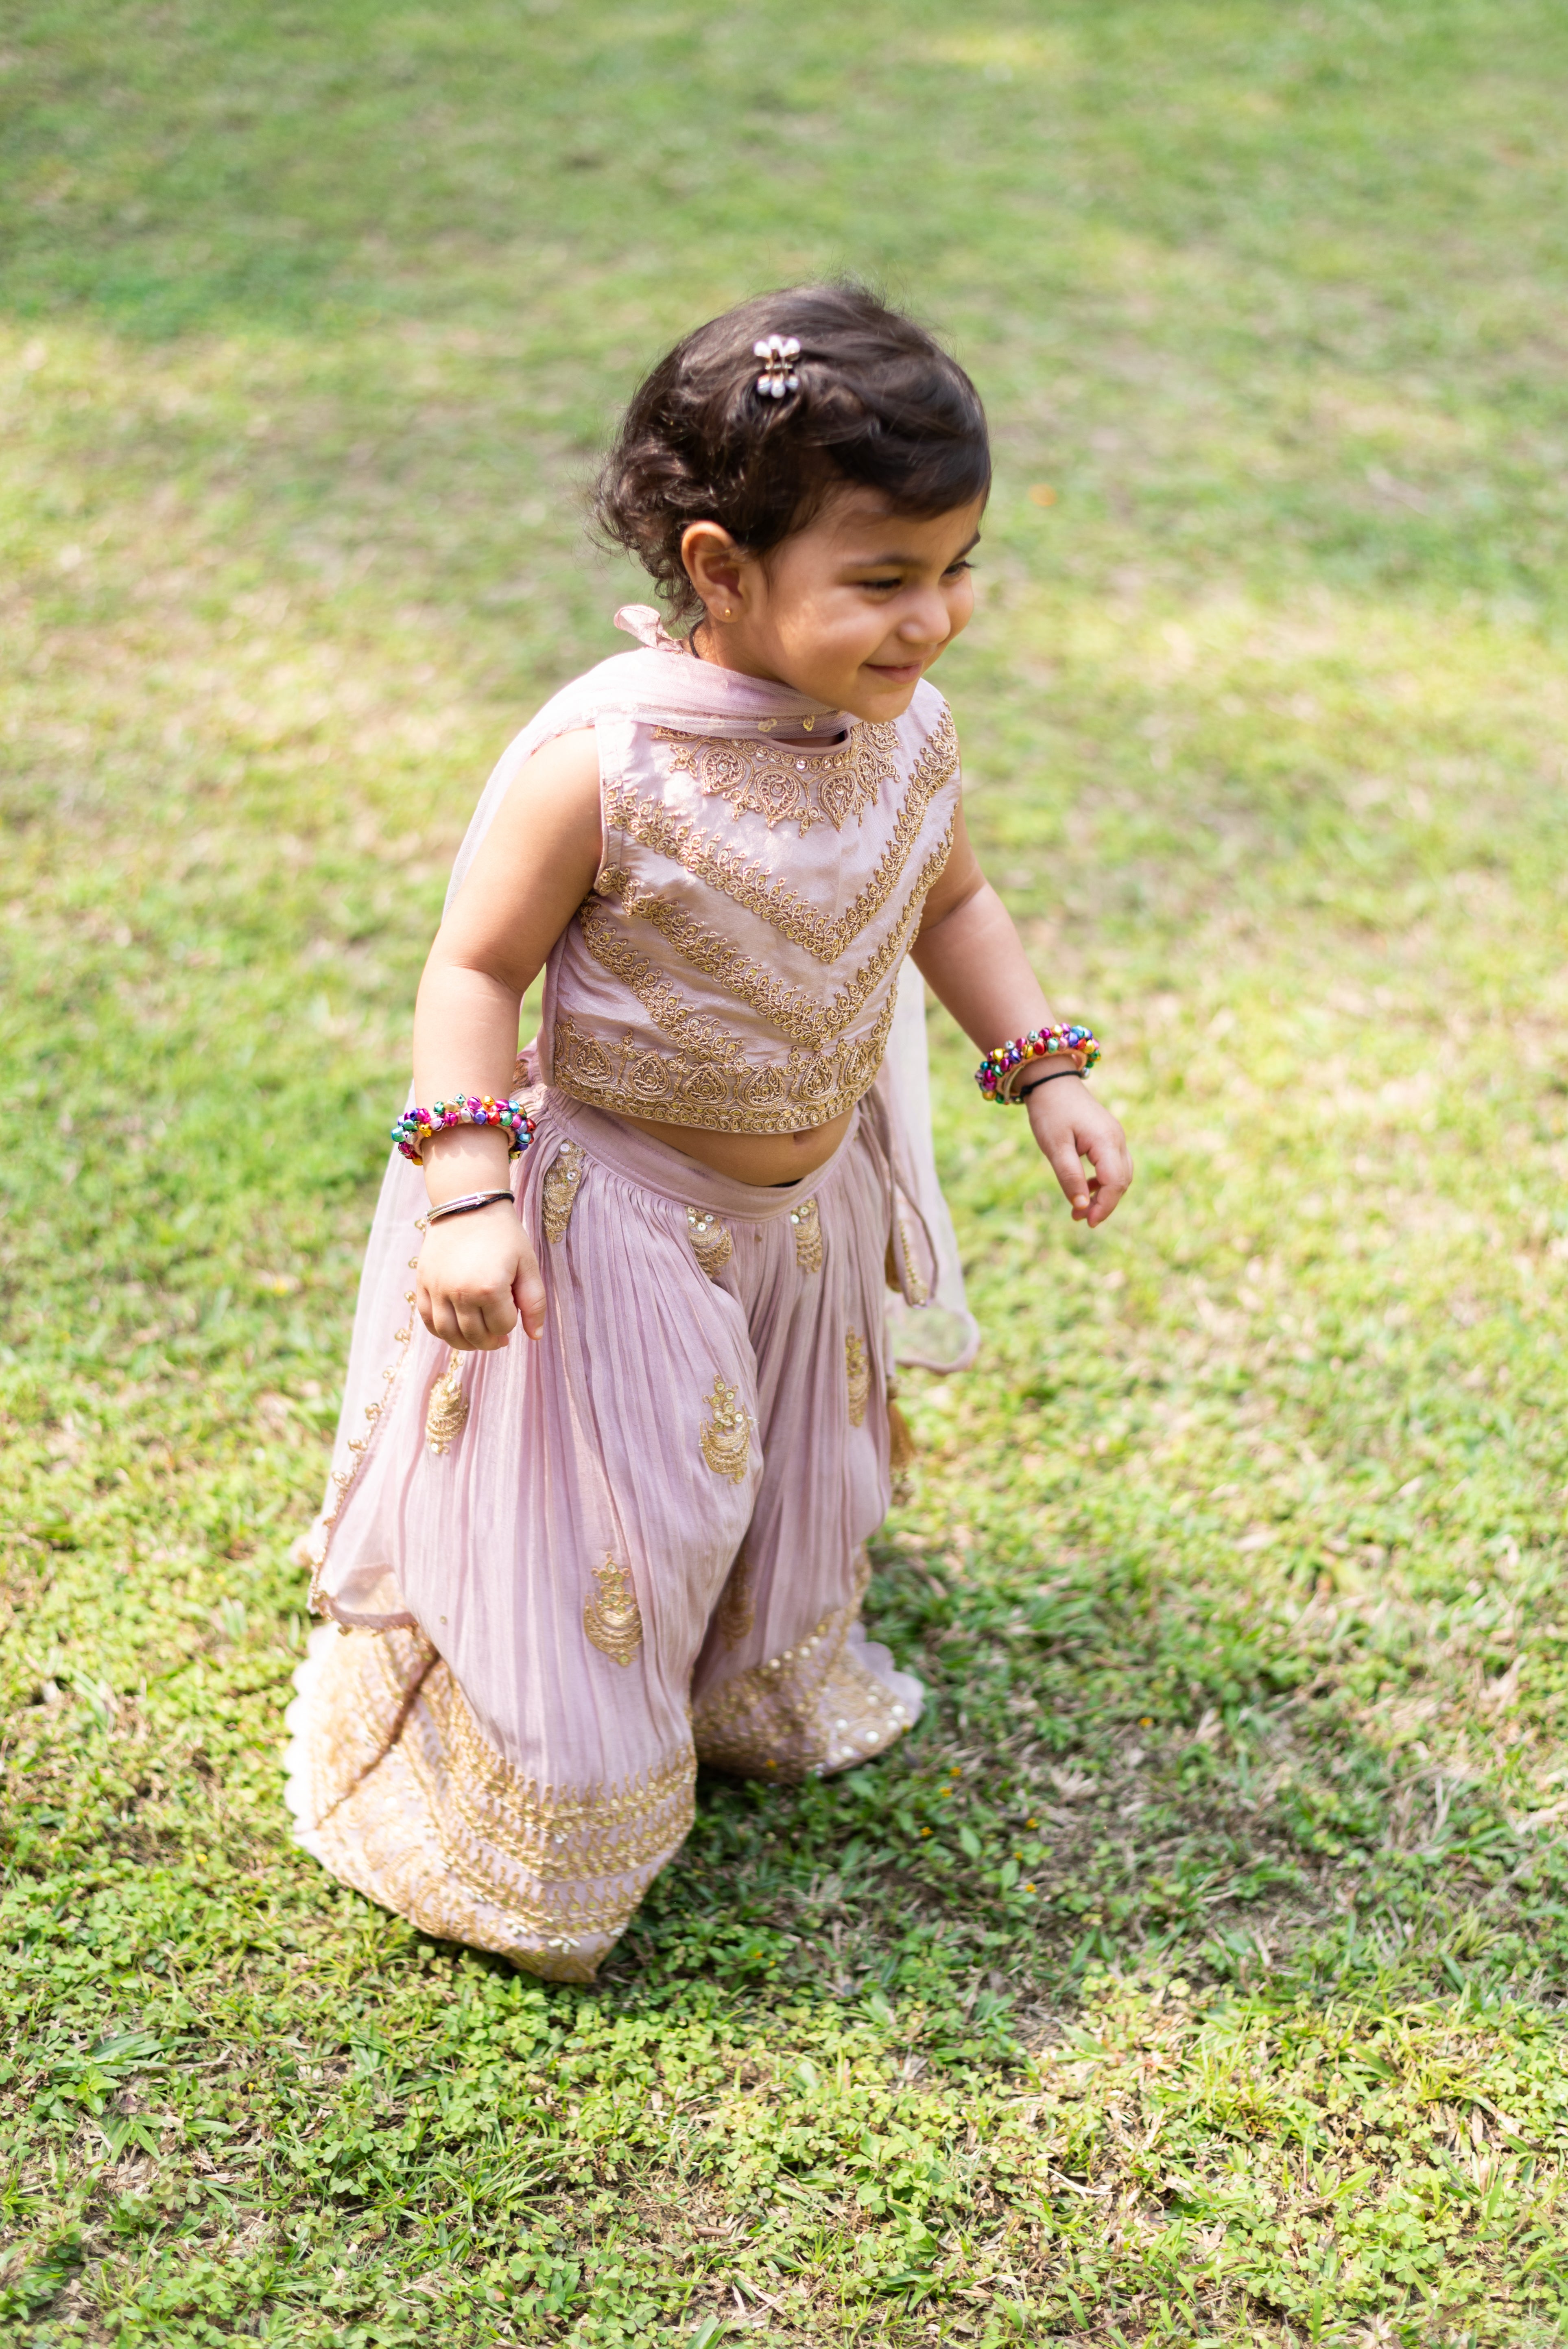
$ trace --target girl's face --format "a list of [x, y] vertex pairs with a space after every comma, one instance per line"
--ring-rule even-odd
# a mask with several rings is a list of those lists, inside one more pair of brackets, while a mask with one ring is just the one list
[[779, 681], [829, 706], [871, 721], [893, 719], [907, 709], [919, 679], [968, 622], [975, 592], [968, 558], [977, 541], [984, 500], [925, 520], [897, 513], [873, 492], [853, 487], [832, 498], [814, 520], [761, 559], [744, 554], [718, 523], [694, 523], [684, 535], [682, 557], [707, 610], [696, 645], [703, 657], [746, 674]]

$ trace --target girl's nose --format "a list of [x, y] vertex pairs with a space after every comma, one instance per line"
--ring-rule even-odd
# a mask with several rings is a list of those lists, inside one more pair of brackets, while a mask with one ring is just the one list
[[934, 593], [923, 595], [906, 610], [898, 626], [897, 633], [902, 640], [911, 644], [944, 641], [951, 630], [945, 601], [939, 595]]

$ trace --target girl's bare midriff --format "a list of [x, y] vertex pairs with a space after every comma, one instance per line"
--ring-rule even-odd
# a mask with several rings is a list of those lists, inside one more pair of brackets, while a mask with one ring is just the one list
[[621, 1121], [728, 1179], [757, 1186], [777, 1185], [803, 1179], [827, 1163], [842, 1142], [853, 1113], [851, 1110], [821, 1125], [794, 1133], [772, 1135], [733, 1134], [624, 1115]]

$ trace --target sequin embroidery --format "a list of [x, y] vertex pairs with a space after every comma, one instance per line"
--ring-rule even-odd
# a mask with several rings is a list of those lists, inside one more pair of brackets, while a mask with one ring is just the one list
[[593, 1569], [598, 1589], [583, 1605], [583, 1626], [586, 1636], [595, 1648], [619, 1665], [627, 1666], [633, 1661], [642, 1642], [643, 1626], [637, 1600], [627, 1571], [607, 1554], [603, 1565]]
[[871, 1365], [865, 1344], [859, 1333], [851, 1328], [845, 1334], [845, 1350], [849, 1419], [853, 1426], [860, 1427], [864, 1423], [871, 1388]]
[[738, 1387], [726, 1384], [721, 1376], [716, 1376], [711, 1394], [704, 1400], [711, 1417], [700, 1431], [699, 1443], [704, 1459], [711, 1470], [738, 1485], [744, 1481], [748, 1470], [752, 1421], [749, 1414], [740, 1403]]

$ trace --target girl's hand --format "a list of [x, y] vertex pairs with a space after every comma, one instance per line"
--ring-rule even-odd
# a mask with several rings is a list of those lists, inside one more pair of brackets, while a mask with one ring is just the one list
[[[1025, 1102], [1037, 1144], [1052, 1167], [1069, 1203], [1073, 1218], [1093, 1228], [1107, 1221], [1132, 1181], [1132, 1167], [1126, 1138], [1119, 1123], [1076, 1076], [1039, 1084]], [[1081, 1164], [1090, 1161], [1093, 1173], [1086, 1178]]]
[[417, 1269], [416, 1303], [421, 1319], [433, 1336], [448, 1345], [464, 1350], [493, 1350], [505, 1345], [519, 1317], [528, 1338], [538, 1340], [544, 1328], [544, 1288], [538, 1263], [512, 1204], [505, 1201], [445, 1220], [428, 1228]]

